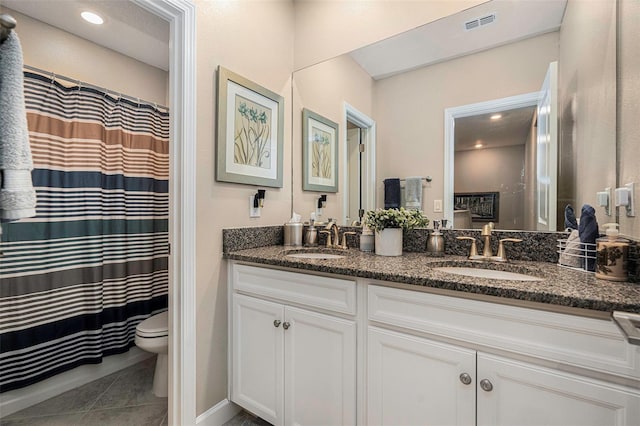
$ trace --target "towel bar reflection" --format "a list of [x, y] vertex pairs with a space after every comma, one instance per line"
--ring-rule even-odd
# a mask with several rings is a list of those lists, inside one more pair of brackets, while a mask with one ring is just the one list
[[[430, 176], [425, 177], [421, 178], [427, 182], [431, 182], [432, 181], [432, 177]], [[405, 182], [407, 180], [403, 178], [400, 179], [401, 182]]]
[[3, 43], [8, 37], [13, 28], [16, 28], [17, 22], [11, 15], [5, 14], [0, 14], [0, 43]]

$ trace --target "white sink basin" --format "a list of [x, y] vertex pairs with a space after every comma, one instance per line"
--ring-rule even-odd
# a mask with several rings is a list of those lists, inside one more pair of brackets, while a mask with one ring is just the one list
[[324, 260], [331, 259], [340, 259], [346, 256], [331, 253], [313, 252], [304, 253], [306, 252], [297, 252], [299, 253], [286, 254], [287, 257], [303, 259], [320, 259]]
[[523, 274], [504, 271], [485, 269], [465, 267], [436, 267], [435, 270], [448, 273], [466, 276], [500, 280], [525, 281], [543, 281], [540, 278]]

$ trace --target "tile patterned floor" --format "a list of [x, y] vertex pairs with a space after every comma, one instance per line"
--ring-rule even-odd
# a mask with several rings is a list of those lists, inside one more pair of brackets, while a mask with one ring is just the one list
[[[0, 426], [82, 426], [86, 425], [115, 426], [167, 426], [167, 398], [157, 398], [151, 391], [156, 358], [154, 357], [77, 388], [8, 416], [0, 419]], [[241, 422], [233, 425], [239, 426]]]
[[271, 424], [267, 422], [260, 418], [254, 416], [248, 412], [242, 411], [233, 418], [224, 424], [223, 426], [271, 426]]

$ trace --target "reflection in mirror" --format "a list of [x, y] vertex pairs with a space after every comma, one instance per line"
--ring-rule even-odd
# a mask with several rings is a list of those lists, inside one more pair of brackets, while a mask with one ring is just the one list
[[[500, 229], [555, 231], [558, 227], [558, 213], [557, 194], [557, 62], [552, 62], [549, 67], [540, 91], [532, 93], [452, 108], [445, 109], [445, 175], [444, 194], [454, 193], [452, 198], [445, 198], [445, 216], [453, 221], [455, 227], [460, 224], [454, 217], [472, 217], [471, 227], [479, 228], [487, 219], [482, 202], [472, 207], [455, 202], [458, 193], [478, 193], [495, 192], [502, 200], [498, 211], [489, 218]], [[463, 208], [469, 210], [468, 214], [455, 211]]]
[[[325, 103], [331, 93], [344, 102], [356, 103], [355, 96], [368, 99], [356, 105], [376, 121], [376, 182], [365, 182], [376, 186], [376, 206], [383, 206], [383, 178], [433, 175], [433, 181], [423, 191], [423, 210], [430, 219], [441, 219], [445, 213], [434, 208], [453, 198], [453, 186], [445, 194], [445, 157], [443, 112], [448, 108], [539, 91], [550, 62], [559, 61], [559, 169], [554, 172], [558, 177], [558, 211], [570, 202], [578, 211], [583, 203], [595, 204], [595, 193], [607, 186], [615, 186], [615, 126], [610, 126], [611, 118], [615, 123], [615, 35], [615, 2], [542, 1], [541, 2], [491, 1], [381, 42], [294, 73], [294, 101], [328, 115], [322, 108], [308, 104]], [[490, 25], [470, 31], [464, 31], [465, 22], [495, 12], [497, 19]], [[529, 227], [532, 205], [522, 202], [527, 215], [500, 226], [505, 228], [538, 229]], [[295, 188], [295, 174], [300, 165], [294, 149], [294, 207], [305, 204], [308, 196]], [[348, 204], [348, 183], [342, 180], [336, 203]], [[426, 62], [405, 61], [405, 57], [418, 57], [429, 51], [437, 57]], [[526, 28], [530, 33], [514, 36], [505, 30]], [[349, 74], [339, 75], [336, 71], [338, 62], [349, 69]], [[354, 68], [359, 68], [358, 90], [354, 90]], [[294, 104], [294, 140], [298, 140], [296, 129]], [[348, 209], [340, 207], [334, 218]], [[342, 171], [346, 162], [344, 157], [340, 159]], [[339, 119], [346, 132], [346, 122]], [[616, 219], [603, 217], [603, 222]], [[540, 25], [536, 31], [530, 24]], [[474, 162], [475, 169], [483, 166]]]
[[362, 154], [364, 146], [361, 140], [362, 130], [355, 124], [347, 119], [347, 136], [346, 140], [347, 148], [347, 177], [348, 187], [346, 188], [348, 197], [346, 222], [360, 222], [364, 213], [362, 201]]
[[301, 190], [302, 151], [300, 142], [302, 133], [301, 114], [302, 108], [308, 108], [339, 124], [340, 133], [338, 146], [339, 162], [339, 192], [327, 194], [327, 204], [318, 220], [323, 222], [332, 219], [342, 225], [351, 223], [358, 215], [353, 220], [347, 210], [349, 200], [347, 191], [349, 175], [347, 167], [347, 119], [362, 129], [361, 138], [364, 144], [372, 149], [366, 150], [363, 156], [362, 173], [363, 190], [361, 194], [364, 209], [374, 208], [373, 186], [375, 170], [370, 165], [375, 164], [375, 122], [371, 119], [372, 109], [373, 79], [346, 54], [331, 60], [295, 72], [293, 84], [293, 145], [292, 150], [293, 210], [304, 216], [314, 208], [314, 199], [318, 197], [316, 192]]
[[[535, 105], [465, 117], [455, 118], [454, 156], [454, 227], [456, 227], [456, 217], [470, 217], [472, 223], [464, 224], [470, 228], [479, 228], [490, 218], [498, 229], [535, 229], [535, 222], [533, 204], [533, 179], [535, 174], [531, 166], [536, 163], [532, 158], [535, 153], [535, 137], [531, 134], [535, 129]], [[464, 193], [486, 193], [497, 190], [499, 194], [498, 214], [489, 217], [490, 212], [480, 203], [473, 205], [459, 201], [458, 195]], [[468, 213], [455, 211], [468, 209]]]
[[344, 203], [342, 215], [344, 224], [360, 226], [365, 211], [375, 209], [375, 149], [376, 145], [375, 128], [375, 122], [368, 116], [347, 103], [345, 107], [345, 119], [347, 123], [347, 134], [345, 146], [346, 182], [344, 193]]

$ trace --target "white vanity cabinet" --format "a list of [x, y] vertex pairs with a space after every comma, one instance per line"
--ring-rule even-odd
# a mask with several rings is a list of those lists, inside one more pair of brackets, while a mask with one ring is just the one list
[[640, 346], [628, 344], [612, 320], [496, 303], [489, 299], [479, 300], [420, 291], [394, 283], [316, 275], [230, 262], [229, 399], [274, 425], [536, 425], [599, 425], [640, 426]]
[[598, 381], [538, 366], [414, 336], [369, 326], [368, 340], [368, 425], [479, 425], [530, 426], [549, 425], [568, 426], [637, 425], [640, 418], [640, 399], [638, 393]]
[[374, 327], [368, 327], [368, 399], [367, 404], [368, 410], [367, 425], [475, 425], [475, 399], [476, 355], [475, 351]]
[[523, 426], [556, 425], [561, 426], [640, 425], [640, 394], [638, 390], [627, 389], [598, 380], [541, 367], [525, 362], [520, 362], [501, 357], [478, 353], [477, 362], [477, 425], [519, 425]]
[[274, 425], [352, 425], [356, 423], [356, 355], [355, 282], [351, 281], [234, 264], [230, 268], [232, 274], [231, 359], [231, 400]]
[[[613, 324], [606, 321], [545, 312], [385, 287], [369, 286], [367, 394], [367, 425], [380, 425], [636, 425], [640, 424], [640, 389], [617, 385], [605, 379], [639, 374], [640, 368], [637, 347], [626, 344]], [[540, 364], [560, 365], [594, 371], [601, 377], [595, 378], [544, 366]], [[464, 347], [450, 342], [464, 342]]]

